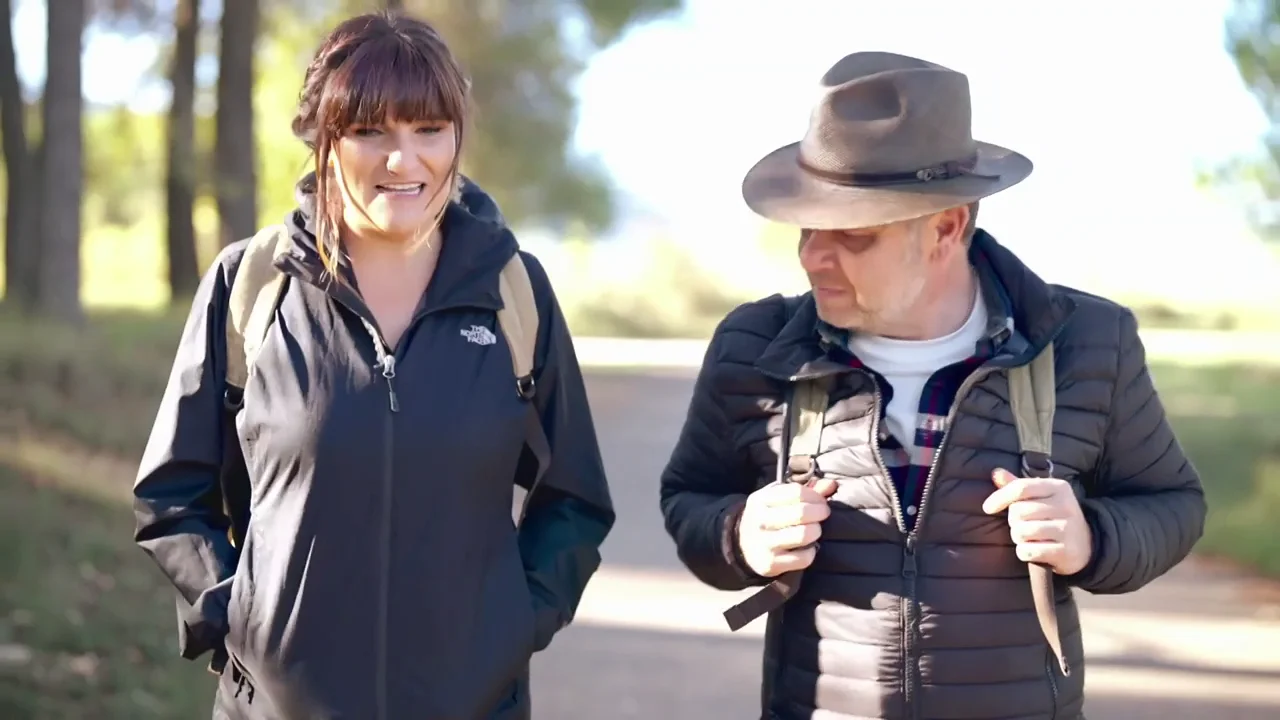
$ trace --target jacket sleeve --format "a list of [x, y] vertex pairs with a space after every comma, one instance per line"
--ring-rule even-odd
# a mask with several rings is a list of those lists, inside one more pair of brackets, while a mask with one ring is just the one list
[[524, 258], [539, 304], [541, 360], [536, 371], [534, 402], [549, 452], [549, 462], [539, 478], [537, 464], [527, 448], [518, 468], [516, 482], [529, 491], [518, 533], [518, 542], [535, 608], [535, 652], [546, 648], [559, 630], [571, 623], [587, 584], [601, 562], [600, 548], [616, 519], [583, 378], [566, 322], [544, 271], [533, 257], [525, 253]]
[[236, 559], [228, 537], [229, 520], [223, 512], [219, 476], [223, 450], [224, 409], [222, 376], [225, 368], [224, 323], [228, 281], [226, 271], [229, 247], [199, 283], [141, 462], [133, 490], [136, 525], [135, 541], [156, 563], [177, 589], [181, 655], [192, 660], [210, 650], [220, 650], [227, 628], [226, 611]]
[[741, 556], [738, 541], [738, 525], [749, 494], [755, 489], [755, 473], [733, 447], [718, 376], [729, 363], [722, 357], [728, 334], [726, 319], [713, 334], [696, 380], [686, 418], [671, 456], [660, 479], [660, 505], [667, 531], [674, 540], [678, 557], [699, 580], [717, 589], [731, 591], [763, 584], [768, 581], [750, 569]]
[[1119, 594], [1138, 590], [1182, 561], [1202, 535], [1206, 514], [1206, 504], [1199, 475], [1175, 436], [1150, 376], [1135, 317], [1126, 310], [1120, 322], [1118, 370], [1102, 461], [1097, 469], [1096, 486], [1081, 505], [1093, 536], [1093, 555], [1087, 567], [1069, 580], [1081, 589], [1100, 594]]

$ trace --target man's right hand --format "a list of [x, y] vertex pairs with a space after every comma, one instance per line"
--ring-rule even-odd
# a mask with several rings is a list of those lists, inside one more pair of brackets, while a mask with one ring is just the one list
[[821, 533], [820, 523], [831, 514], [827, 500], [838, 486], [831, 478], [818, 478], [812, 486], [788, 482], [770, 485], [756, 491], [749, 496], [739, 523], [738, 540], [743, 558], [751, 570], [764, 577], [773, 577], [789, 571], [804, 569], [813, 562], [816, 552], [815, 544]]

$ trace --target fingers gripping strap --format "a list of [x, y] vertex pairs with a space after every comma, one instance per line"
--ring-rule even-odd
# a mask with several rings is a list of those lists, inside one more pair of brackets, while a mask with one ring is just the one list
[[[1053, 421], [1056, 410], [1056, 383], [1053, 345], [1049, 344], [1030, 364], [1013, 368], [1009, 373], [1010, 402], [1022, 454], [1023, 475], [1030, 477], [1052, 477], [1052, 458]], [[1052, 570], [1043, 564], [1030, 563], [1028, 569], [1034, 604], [1041, 630], [1055, 655], [1063, 675], [1069, 675], [1071, 670], [1063, 651], [1056, 609], [1055, 585]]]
[[[794, 482], [808, 482], [819, 474], [816, 459], [821, 447], [821, 438], [828, 401], [828, 393], [824, 380], [803, 381], [794, 386], [792, 398], [787, 410], [791, 431], [790, 447], [781, 450], [788, 453], [789, 479]], [[757, 618], [779, 608], [798, 591], [804, 571], [794, 570], [779, 575], [763, 588], [723, 613], [731, 631], [737, 631]]]
[[539, 325], [539, 320], [535, 300], [528, 273], [518, 251], [503, 269], [499, 281], [499, 290], [503, 306], [498, 312], [498, 322], [510, 348], [515, 376], [519, 381], [531, 377]]

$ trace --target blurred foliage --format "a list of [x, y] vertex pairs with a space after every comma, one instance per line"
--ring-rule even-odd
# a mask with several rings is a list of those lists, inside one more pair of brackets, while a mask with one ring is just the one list
[[[405, 10], [437, 25], [473, 81], [474, 115], [464, 153], [464, 170], [494, 196], [511, 222], [559, 227], [579, 223], [594, 231], [606, 228], [613, 221], [612, 190], [603, 169], [589, 159], [576, 156], [571, 147], [577, 104], [572, 87], [593, 52], [618, 39], [625, 29], [681, 6], [678, 0], [405, 0]], [[292, 206], [292, 183], [306, 167], [307, 151], [289, 130], [305, 66], [327, 30], [349, 15], [382, 7], [378, 0], [298, 1], [264, 4], [263, 33], [258, 45], [255, 107], [262, 183], [259, 203], [263, 222], [274, 222]], [[575, 41], [573, 28], [585, 29], [592, 42]]]
[[472, 140], [466, 150], [464, 170], [495, 196], [506, 215], [516, 223], [532, 218], [558, 228], [577, 221], [592, 230], [606, 229], [613, 217], [610, 183], [602, 167], [586, 158], [574, 157], [569, 151], [576, 119], [576, 102], [572, 86], [592, 51], [617, 40], [627, 28], [680, 6], [677, 0], [404, 0], [405, 8], [437, 25], [447, 39], [458, 38], [450, 45], [472, 79], [475, 105]]
[[[406, 10], [437, 24], [473, 79], [475, 108], [472, 129], [464, 154], [464, 169], [493, 194], [512, 223], [560, 227], [580, 225], [594, 231], [606, 228], [612, 220], [611, 188], [602, 169], [586, 158], [574, 157], [571, 146], [577, 104], [572, 86], [592, 52], [617, 39], [628, 27], [679, 7], [680, 0], [539, 0], [516, 2], [465, 0], [406, 0]], [[264, 4], [263, 33], [258, 42], [254, 102], [261, 185], [260, 222], [275, 222], [293, 206], [293, 182], [307, 169], [308, 153], [289, 129], [306, 64], [327, 30], [349, 14], [381, 8], [379, 0], [293, 1]], [[144, 217], [161, 211], [163, 205], [163, 153], [164, 111], [140, 112], [123, 106], [88, 109], [85, 124], [86, 143], [85, 224], [87, 234], [102, 226], [163, 228], [155, 218]], [[172, 4], [149, 0], [95, 0], [90, 3], [95, 31], [145, 37], [162, 45], [146, 83], [162, 83], [172, 40]], [[207, 194], [213, 142], [212, 83], [217, 74], [200, 71], [197, 107], [197, 136], [202, 191]], [[216, 65], [216, 25], [207, 19], [198, 66]], [[572, 28], [585, 30], [590, 42], [575, 40]], [[33, 141], [39, 134], [39, 122], [29, 125]]]
[[575, 335], [640, 338], [706, 338], [729, 311], [750, 298], [718, 283], [696, 263], [684, 245], [666, 238], [656, 238], [648, 243], [643, 258], [627, 258], [626, 277], [611, 276], [607, 267], [593, 266], [592, 247], [580, 247], [579, 268], [554, 274], [552, 278], [571, 330]]
[[1256, 200], [1251, 204], [1250, 213], [1254, 223], [1266, 239], [1280, 243], [1280, 132], [1277, 128], [1280, 123], [1280, 0], [1234, 0], [1233, 10], [1227, 19], [1226, 46], [1234, 58], [1242, 80], [1257, 100], [1273, 127], [1265, 139], [1263, 152], [1256, 158], [1237, 158], [1214, 171], [1208, 179], [1219, 182], [1237, 183], [1253, 189]]

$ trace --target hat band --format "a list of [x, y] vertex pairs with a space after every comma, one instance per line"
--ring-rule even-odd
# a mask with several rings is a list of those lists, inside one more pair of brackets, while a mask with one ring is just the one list
[[847, 186], [868, 187], [922, 183], [952, 179], [964, 176], [971, 176], [989, 179], [998, 179], [999, 175], [989, 175], [974, 172], [978, 158], [976, 153], [966, 159], [946, 162], [912, 171], [881, 173], [835, 172], [819, 169], [807, 163], [801, 155], [796, 161], [804, 171], [834, 183]]

